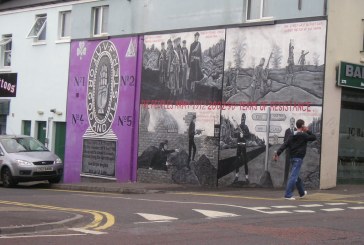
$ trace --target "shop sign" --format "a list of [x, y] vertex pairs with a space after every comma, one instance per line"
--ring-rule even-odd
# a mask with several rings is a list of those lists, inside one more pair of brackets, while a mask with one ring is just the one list
[[0, 73], [0, 97], [16, 97], [17, 76], [17, 73]]
[[344, 62], [340, 62], [338, 77], [338, 86], [349, 87], [353, 88], [364, 89], [364, 66], [361, 65]]

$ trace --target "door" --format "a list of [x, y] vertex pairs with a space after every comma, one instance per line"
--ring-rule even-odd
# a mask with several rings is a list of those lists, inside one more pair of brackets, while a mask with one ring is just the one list
[[46, 139], [46, 135], [47, 125], [46, 121], [38, 121], [37, 124], [37, 139], [44, 144], [45, 144]]
[[64, 122], [56, 122], [55, 125], [56, 132], [55, 133], [55, 153], [64, 161], [65, 146], [66, 128], [66, 123]]

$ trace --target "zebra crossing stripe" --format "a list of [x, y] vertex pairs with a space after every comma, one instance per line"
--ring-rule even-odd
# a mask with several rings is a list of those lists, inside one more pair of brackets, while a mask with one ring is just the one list
[[313, 207], [321, 207], [324, 205], [318, 204], [307, 204], [303, 205], [298, 205], [302, 207], [308, 207], [306, 208]]
[[327, 205], [334, 206], [347, 205], [347, 203], [326, 203]]
[[293, 212], [287, 211], [261, 211], [268, 214], [288, 214]]
[[328, 209], [321, 209], [321, 210], [329, 212], [339, 211], [343, 211], [345, 209], [339, 208], [332, 208]]
[[315, 211], [311, 210], [294, 210], [294, 212], [301, 213], [315, 213]]
[[359, 210], [364, 209], [364, 206], [361, 206], [357, 207], [348, 207], [348, 209]]
[[267, 210], [272, 208], [269, 207], [253, 207], [249, 209], [254, 210], [259, 210], [257, 211], [262, 210]]
[[285, 206], [271, 206], [271, 207], [280, 209], [287, 208], [297, 208], [297, 206], [287, 205]]

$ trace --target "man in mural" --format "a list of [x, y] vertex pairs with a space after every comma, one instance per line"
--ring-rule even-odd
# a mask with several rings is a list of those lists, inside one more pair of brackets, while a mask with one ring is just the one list
[[166, 86], [167, 78], [167, 51], [165, 48], [165, 44], [163, 41], [161, 44], [161, 49], [160, 54], [158, 59], [159, 75], [159, 79], [162, 86]]
[[189, 90], [187, 82], [188, 64], [188, 50], [186, 46], [186, 40], [183, 40], [182, 45], [182, 57], [181, 61], [182, 65], [182, 73], [181, 71], [182, 77], [182, 84], [183, 90], [187, 91]]
[[247, 141], [250, 139], [250, 132], [248, 127], [246, 124], [246, 115], [244, 112], [241, 117], [241, 122], [237, 129], [235, 133], [237, 137], [237, 147], [236, 162], [235, 177], [234, 182], [238, 182], [239, 174], [239, 170], [241, 165], [244, 165], [245, 177], [246, 182], [249, 183], [248, 168], [248, 162], [246, 148]]
[[302, 49], [300, 57], [298, 61], [298, 62], [300, 65], [300, 70], [303, 71], [304, 69], [305, 61], [305, 57], [309, 52], [304, 53], [306, 52], [303, 50]]
[[[196, 115], [193, 115], [191, 121], [189, 125], [188, 131], [189, 149], [188, 161], [190, 164], [191, 158], [191, 151], [192, 153], [192, 160], [193, 162], [195, 157], [196, 151], [196, 146], [194, 140], [194, 138], [196, 134], [195, 121], [196, 123]], [[189, 168], [189, 163], [188, 166]], [[193, 149], [193, 153], [192, 151]]]
[[179, 152], [179, 150], [178, 149], [174, 149], [168, 150], [168, 140], [166, 140], [160, 143], [158, 151], [153, 155], [151, 162], [150, 169], [157, 170], [162, 170], [167, 171], [167, 159], [170, 154], [174, 152]]
[[[286, 155], [284, 173], [284, 179], [283, 186], [286, 186], [287, 183], [290, 166], [290, 150], [288, 147], [285, 152]], [[293, 118], [290, 118], [290, 127], [287, 129], [286, 129], [284, 137], [284, 142], [287, 142], [290, 136], [294, 134], [294, 133], [297, 129], [295, 127], [295, 118], [291, 117]]]
[[190, 70], [189, 77], [188, 82], [189, 80], [189, 89], [190, 87], [193, 92], [194, 90], [196, 81], [200, 81], [203, 77], [201, 65], [202, 65], [202, 51], [201, 44], [199, 41], [199, 37], [200, 35], [197, 31], [194, 36], [195, 37], [195, 41], [191, 44], [190, 49], [189, 64]]
[[293, 192], [296, 185], [296, 187], [299, 193], [300, 199], [307, 195], [307, 191], [305, 191], [302, 181], [299, 176], [304, 157], [305, 157], [307, 148], [307, 144], [308, 142], [316, 140], [316, 136], [311, 132], [307, 129], [309, 128], [305, 126], [305, 122], [300, 118], [296, 123], [297, 131], [292, 135], [289, 138], [278, 150], [276, 154], [273, 156], [273, 160], [276, 161], [279, 159], [279, 156], [285, 149], [290, 148], [290, 159], [292, 170], [287, 184], [285, 193], [284, 197], [288, 200], [296, 200], [293, 196]]
[[289, 74], [293, 74], [294, 70], [293, 71], [294, 63], [294, 46], [293, 41], [291, 38], [289, 45], [289, 56], [287, 62], [288, 66], [287, 64], [287, 73]]
[[175, 39], [176, 44], [175, 44], [177, 55], [178, 53], [179, 67], [180, 65], [179, 70], [178, 76], [179, 75], [177, 83], [177, 92], [180, 94], [182, 94], [183, 90], [183, 83], [182, 79], [183, 73], [183, 53], [181, 45], [181, 38], [179, 37]]
[[180, 60], [178, 52], [178, 38], [175, 38], [173, 42], [173, 49], [170, 55], [169, 75], [169, 79], [171, 87], [171, 93], [175, 96], [179, 90], [180, 69]]
[[266, 90], [266, 86], [268, 85], [268, 67], [264, 68], [265, 60], [265, 58], [261, 58], [259, 65], [255, 67], [254, 71], [253, 72], [253, 77], [251, 95], [251, 101], [256, 101], [261, 98], [264, 94]]

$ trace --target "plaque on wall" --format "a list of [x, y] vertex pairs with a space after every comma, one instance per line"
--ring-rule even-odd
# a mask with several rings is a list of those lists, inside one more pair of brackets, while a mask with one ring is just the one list
[[111, 177], [115, 177], [115, 171], [116, 149], [116, 141], [89, 139], [84, 139], [83, 144], [82, 167], [82, 173], [87, 174], [101, 176]]

